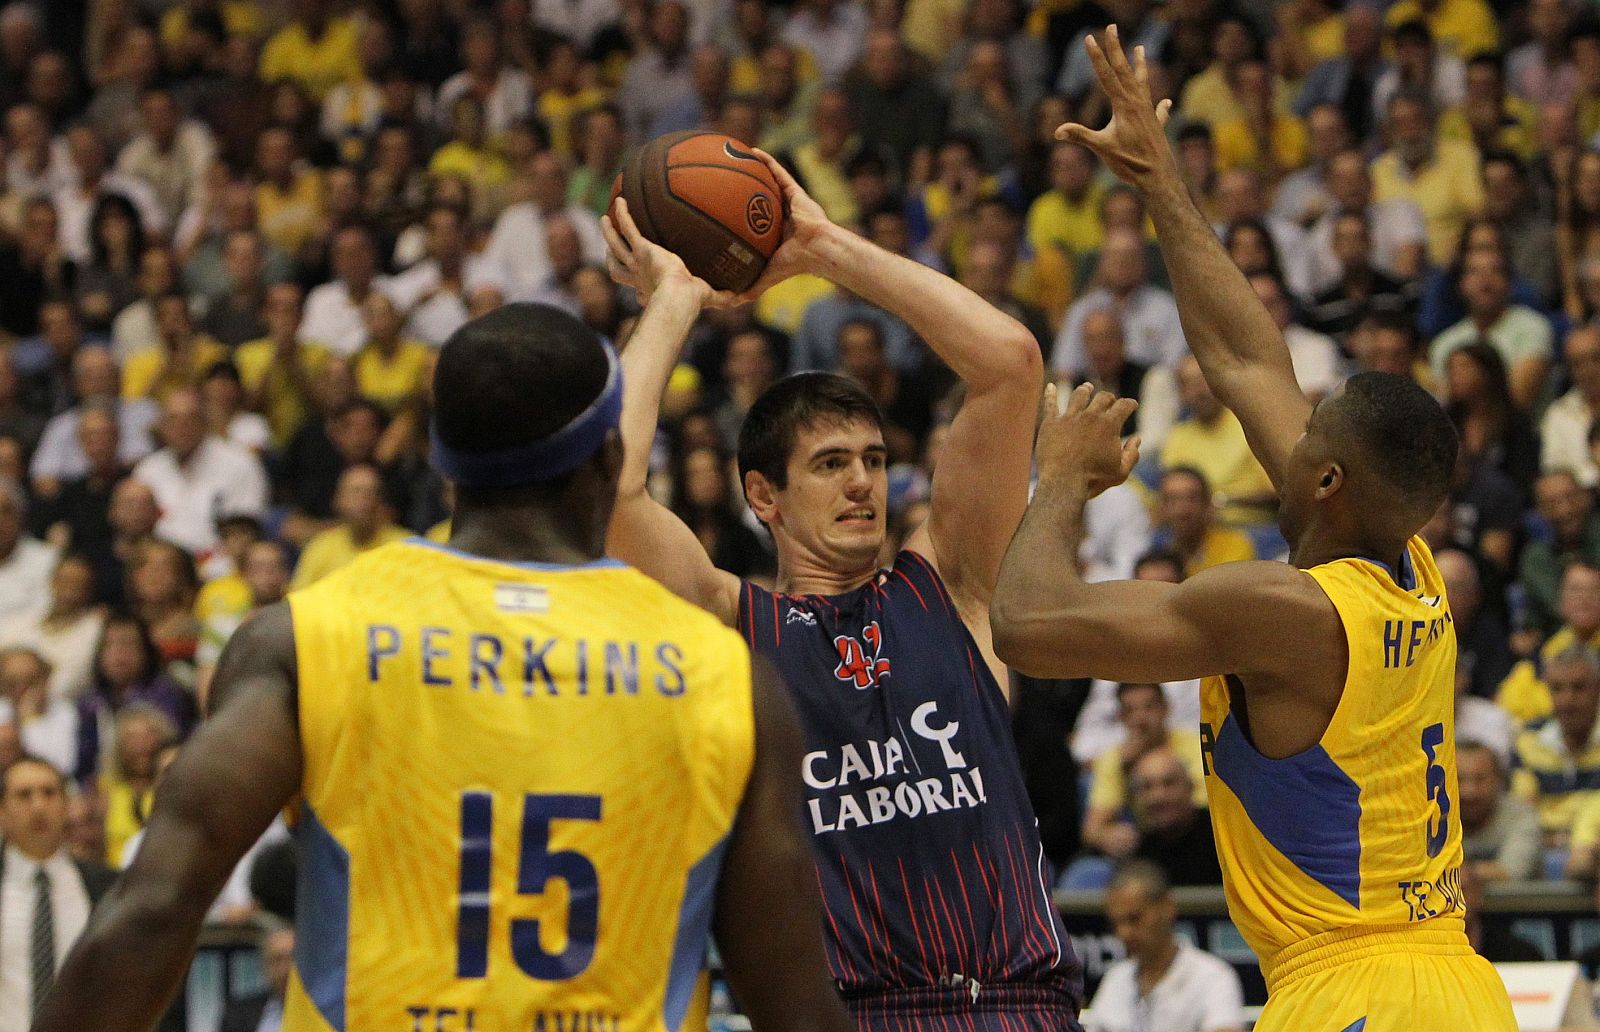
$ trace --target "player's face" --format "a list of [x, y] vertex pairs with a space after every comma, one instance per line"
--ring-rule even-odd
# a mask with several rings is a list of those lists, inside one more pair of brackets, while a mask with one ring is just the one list
[[854, 422], [799, 430], [789, 462], [787, 487], [774, 493], [781, 521], [774, 525], [775, 538], [781, 542], [785, 538], [831, 568], [849, 569], [875, 561], [886, 532], [887, 506], [887, 451], [880, 428], [867, 423]]

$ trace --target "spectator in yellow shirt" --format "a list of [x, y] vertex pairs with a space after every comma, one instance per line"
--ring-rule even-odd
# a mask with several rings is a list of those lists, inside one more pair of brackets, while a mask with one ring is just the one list
[[1525, 160], [1531, 159], [1537, 150], [1537, 114], [1530, 102], [1506, 93], [1503, 68], [1499, 56], [1482, 54], [1470, 60], [1466, 67], [1466, 98], [1463, 104], [1445, 111], [1439, 121], [1439, 139], [1470, 143], [1481, 153], [1494, 150], [1510, 151]]
[[269, 329], [266, 337], [243, 344], [235, 351], [234, 362], [245, 390], [247, 407], [264, 415], [271, 429], [275, 446], [282, 449], [315, 409], [316, 387], [331, 355], [319, 345], [301, 343], [298, 336], [302, 310], [302, 295], [298, 284], [284, 283], [268, 287], [264, 304], [263, 319]]
[[1305, 165], [1308, 158], [1308, 138], [1304, 123], [1294, 115], [1280, 112], [1273, 104], [1271, 71], [1264, 61], [1252, 59], [1240, 63], [1234, 71], [1233, 90], [1242, 115], [1222, 122], [1213, 130], [1219, 168], [1224, 171], [1245, 166], [1257, 171], [1270, 183], [1275, 183], [1285, 175]]
[[1388, 104], [1388, 123], [1391, 147], [1374, 162], [1372, 169], [1374, 200], [1380, 203], [1395, 198], [1413, 201], [1424, 215], [1430, 260], [1441, 267], [1450, 264], [1465, 224], [1483, 210], [1484, 194], [1478, 153], [1470, 143], [1437, 139], [1431, 99], [1420, 93], [1401, 90]]
[[259, 77], [268, 84], [283, 79], [292, 79], [302, 84], [320, 103], [336, 84], [361, 80], [362, 72], [359, 56], [359, 39], [355, 23], [350, 17], [331, 17], [331, 0], [295, 0], [293, 20], [269, 39], [262, 51], [259, 67]]
[[1178, 466], [1167, 469], [1162, 476], [1159, 488], [1159, 527], [1155, 539], [1156, 546], [1170, 549], [1183, 558], [1186, 577], [1225, 563], [1254, 560], [1257, 556], [1251, 538], [1239, 531], [1217, 526], [1211, 490], [1204, 474], [1193, 467]]
[[1188, 357], [1177, 367], [1178, 394], [1189, 416], [1172, 427], [1162, 448], [1160, 458], [1162, 468], [1191, 467], [1199, 472], [1210, 488], [1225, 523], [1270, 523], [1276, 516], [1276, 495], [1269, 478], [1252, 454], [1237, 417], [1217, 400], [1207, 385], [1194, 357]]
[[1058, 249], [1065, 252], [1074, 262], [1101, 246], [1104, 236], [1100, 207], [1107, 188], [1095, 178], [1099, 162], [1089, 150], [1076, 143], [1061, 142], [1052, 147], [1049, 164], [1050, 188], [1033, 202], [1027, 213], [1027, 240], [1036, 253]]
[[496, 214], [504, 204], [502, 196], [511, 178], [512, 170], [500, 154], [486, 142], [483, 105], [476, 97], [466, 94], [456, 99], [450, 111], [453, 134], [450, 142], [437, 150], [428, 164], [429, 176], [436, 178], [456, 176], [470, 185], [472, 196], [478, 200], [479, 207]]
[[255, 198], [260, 232], [276, 247], [292, 257], [296, 257], [318, 230], [323, 218], [323, 195], [321, 178], [315, 169], [300, 167], [297, 147], [292, 131], [282, 126], [264, 130], [257, 141]]
[[291, 583], [291, 589], [304, 588], [347, 565], [365, 552], [408, 536], [406, 531], [392, 523], [393, 507], [386, 498], [382, 476], [375, 466], [360, 463], [346, 469], [339, 478], [333, 501], [333, 508], [339, 520], [338, 525], [314, 535], [303, 552]]
[[205, 373], [215, 363], [228, 360], [228, 348], [209, 337], [195, 332], [187, 300], [179, 293], [169, 293], [156, 298], [154, 307], [159, 339], [157, 344], [135, 351], [125, 362], [123, 372], [123, 397], [128, 400], [150, 398], [160, 403], [171, 390], [198, 386]]
[[1552, 712], [1551, 691], [1544, 678], [1545, 669], [1554, 658], [1572, 649], [1581, 647], [1600, 648], [1600, 569], [1586, 561], [1574, 561], [1564, 569], [1559, 584], [1556, 606], [1564, 625], [1540, 647], [1537, 659], [1524, 660], [1516, 664], [1501, 685], [1495, 699], [1496, 703], [1516, 720], [1526, 722], [1543, 718]]
[[791, 153], [794, 169], [807, 191], [824, 209], [830, 220], [838, 224], [853, 225], [859, 216], [845, 171], [845, 165], [858, 149], [860, 142], [855, 130], [848, 97], [842, 89], [828, 88], [819, 95], [812, 113], [813, 138], [795, 147]]
[[537, 99], [537, 114], [549, 129], [551, 148], [561, 155], [570, 157], [574, 152], [575, 122], [583, 113], [605, 102], [605, 94], [588, 77], [575, 45], [568, 40], [557, 40], [552, 44], [547, 56], [544, 72], [545, 87]]
[[1463, 59], [1495, 51], [1499, 44], [1498, 25], [1494, 14], [1485, 0], [1400, 0], [1386, 11], [1385, 22], [1391, 29], [1409, 21], [1420, 19], [1427, 24], [1434, 37]]
[[401, 337], [403, 321], [392, 300], [381, 291], [372, 291], [363, 303], [362, 311], [367, 331], [367, 341], [352, 359], [358, 393], [379, 405], [391, 414], [422, 390], [429, 367], [431, 351], [426, 344]]

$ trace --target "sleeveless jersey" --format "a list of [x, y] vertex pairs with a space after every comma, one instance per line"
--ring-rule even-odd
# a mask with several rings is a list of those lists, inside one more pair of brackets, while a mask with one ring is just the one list
[[708, 983], [702, 972], [724, 845], [749, 778], [754, 746], [749, 652], [734, 632], [633, 569], [608, 560], [568, 567], [489, 561], [415, 539], [383, 546], [291, 597], [305, 776], [296, 832], [302, 849], [295, 968], [286, 1005], [286, 1032], [436, 1029], [533, 1032], [671, 1032], [705, 1011]]
[[1447, 931], [1461, 928], [1464, 914], [1458, 879], [1463, 855], [1455, 760], [1454, 689], [1456, 638], [1441, 578], [1426, 544], [1414, 537], [1398, 572], [1368, 559], [1345, 558], [1308, 570], [1338, 610], [1348, 642], [1348, 673], [1337, 710], [1318, 744], [1287, 759], [1267, 759], [1254, 748], [1230, 710], [1230, 683], [1226, 678], [1208, 678], [1202, 685], [1202, 746], [1210, 808], [1231, 916], [1272, 981], [1272, 960], [1281, 950], [1314, 936], [1364, 927]]
[[832, 972], [848, 1002], [900, 990], [959, 985], [978, 995], [1008, 985], [1041, 989], [1030, 998], [1045, 1008], [1060, 1008], [1069, 1020], [1081, 997], [1081, 972], [1051, 899], [1046, 864], [1011, 733], [1007, 703], [934, 568], [917, 552], [902, 551], [893, 566], [853, 592], [830, 596], [776, 595], [748, 583], [743, 588], [738, 625], [750, 645], [773, 661], [786, 679], [801, 717], [808, 749], [801, 768], [807, 827], [811, 830]]

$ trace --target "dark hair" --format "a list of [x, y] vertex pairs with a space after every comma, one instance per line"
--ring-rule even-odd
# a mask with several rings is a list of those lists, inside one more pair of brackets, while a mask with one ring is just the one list
[[1119, 705], [1123, 703], [1126, 696], [1135, 690], [1146, 689], [1154, 691], [1164, 705], [1168, 703], [1161, 685], [1153, 682], [1135, 682], [1122, 682], [1117, 685], [1115, 692]]
[[1186, 476], [1198, 482], [1207, 498], [1212, 498], [1212, 488], [1206, 475], [1199, 468], [1189, 465], [1173, 465], [1162, 471], [1160, 478], [1161, 483], [1173, 476]]
[[1487, 67], [1492, 69], [1503, 78], [1504, 70], [1504, 61], [1502, 55], [1497, 52], [1481, 52], [1469, 58], [1465, 63], [1466, 68], [1470, 69], [1474, 67]]
[[1522, 160], [1514, 153], [1508, 150], [1500, 149], [1488, 149], [1483, 152], [1481, 159], [1481, 165], [1486, 168], [1489, 164], [1503, 164], [1509, 166], [1520, 180], [1526, 178], [1527, 170]]
[[1375, 475], [1401, 498], [1411, 515], [1431, 516], [1448, 492], [1459, 448], [1455, 426], [1435, 399], [1411, 378], [1383, 372], [1361, 372], [1350, 378], [1334, 403], [1339, 430], [1361, 449]]
[[1247, 276], [1264, 272], [1282, 284], [1282, 263], [1275, 240], [1263, 221], [1254, 217], [1235, 221], [1225, 228], [1224, 245], [1230, 256], [1234, 242], [1238, 234], [1246, 231], [1256, 233], [1263, 242], [1267, 253], [1268, 269], [1246, 272]]
[[9, 790], [9, 778], [12, 771], [22, 766], [27, 765], [41, 767], [49, 771], [56, 776], [61, 791], [66, 792], [69, 782], [69, 777], [48, 761], [34, 754], [24, 753], [0, 770], [0, 800], [4, 799]]
[[1166, 549], [1153, 549], [1141, 555], [1134, 564], [1135, 574], [1142, 567], [1155, 564], [1164, 564], [1169, 566], [1177, 572], [1181, 581], [1185, 572], [1185, 564], [1182, 558], [1174, 552]]
[[[1479, 339], [1454, 350], [1445, 359], [1446, 364], [1458, 355], [1471, 361], [1486, 378], [1490, 408], [1499, 410], [1503, 414], [1509, 412], [1513, 405], [1509, 382], [1509, 374], [1504, 360], [1492, 344], [1483, 339]], [[1449, 408], [1450, 415], [1454, 418], [1465, 413], [1458, 411], [1456, 407], [1464, 403], [1453, 399]]]
[[1403, 312], [1389, 310], [1376, 309], [1369, 311], [1363, 318], [1360, 324], [1375, 330], [1397, 333], [1403, 335], [1414, 353], [1420, 340], [1419, 332], [1415, 321]]
[[737, 453], [741, 484], [748, 471], [759, 472], [778, 489], [786, 486], [789, 459], [799, 430], [823, 424], [866, 422], [881, 429], [882, 417], [875, 402], [860, 386], [848, 378], [830, 372], [804, 372], [781, 379], [760, 396], [750, 410], [740, 430]]
[[[469, 322], [453, 333], [440, 350], [434, 382], [434, 425], [440, 440], [451, 448], [470, 453], [487, 453], [525, 445], [553, 435], [586, 409], [603, 391], [610, 371], [607, 356], [596, 333], [576, 317], [548, 305], [519, 303], [507, 305]], [[460, 489], [461, 497], [488, 503], [508, 497], [506, 490]], [[537, 486], [558, 489], [568, 477]]]
[[1393, 29], [1391, 37], [1396, 44], [1409, 42], [1430, 45], [1435, 41], [1432, 31], [1424, 20], [1418, 18], [1402, 22]]
[[374, 401], [363, 396], [357, 396], [337, 406], [330, 415], [333, 420], [341, 420], [347, 416], [359, 411], [372, 414], [381, 432], [387, 425], [387, 414], [383, 408]]
[[94, 679], [96, 689], [109, 704], [115, 705], [116, 701], [111, 697], [109, 685], [104, 682], [100, 669], [100, 658], [113, 627], [132, 627], [136, 633], [142, 661], [139, 682], [149, 681], [162, 671], [163, 663], [160, 651], [144, 621], [134, 614], [125, 610], [111, 613], [104, 622], [100, 638], [96, 645]]
[[242, 383], [239, 372], [231, 360], [224, 359], [213, 363], [204, 371], [202, 382], [218, 379], [225, 379], [237, 385]]
[[89, 232], [92, 260], [95, 265], [108, 265], [110, 258], [101, 234], [104, 222], [114, 214], [121, 214], [130, 224], [128, 251], [129, 261], [136, 266], [145, 248], [145, 234], [143, 225], [135, 205], [124, 195], [112, 192], [102, 195], [96, 203], [91, 216]]
[[1196, 120], [1187, 122], [1178, 129], [1176, 136], [1176, 144], [1181, 145], [1192, 140], [1202, 140], [1209, 145], [1213, 143], [1213, 136], [1211, 128], [1206, 122]]

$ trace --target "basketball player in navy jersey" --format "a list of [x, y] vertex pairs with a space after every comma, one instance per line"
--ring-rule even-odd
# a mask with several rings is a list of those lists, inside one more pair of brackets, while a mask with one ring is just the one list
[[737, 453], [745, 496], [777, 544], [779, 568], [776, 594], [717, 570], [693, 532], [646, 493], [645, 483], [660, 401], [681, 346], [704, 305], [724, 303], [675, 256], [642, 238], [622, 204], [606, 225], [613, 276], [637, 288], [646, 307], [624, 353], [626, 459], [607, 549], [718, 615], [782, 670], [801, 714], [808, 746], [800, 770], [834, 979], [861, 1030], [962, 1029], [971, 1032], [1076, 1029], [1082, 975], [1049, 896], [1047, 869], [1009, 728], [1007, 672], [992, 651], [987, 612], [1007, 545], [1026, 507], [1043, 365], [1037, 344], [1025, 328], [956, 282], [834, 225], [777, 162], [763, 156], [782, 188], [789, 212], [785, 241], [746, 300], [789, 275], [820, 275], [904, 319], [966, 384], [966, 394], [934, 478], [930, 517], [884, 571], [878, 565], [887, 518], [886, 450], [877, 406], [853, 381], [828, 373], [803, 373], [775, 383], [753, 406], [741, 430]]

